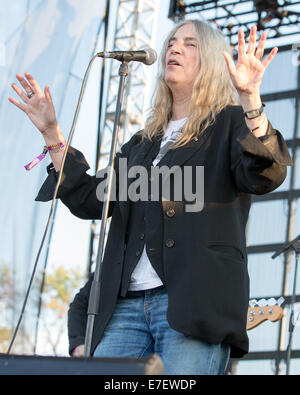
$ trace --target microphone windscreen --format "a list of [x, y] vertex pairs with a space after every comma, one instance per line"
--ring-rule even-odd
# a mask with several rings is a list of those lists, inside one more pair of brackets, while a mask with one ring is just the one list
[[155, 50], [151, 48], [146, 48], [145, 51], [147, 54], [145, 62], [146, 65], [151, 65], [156, 62], [157, 58], [157, 54]]

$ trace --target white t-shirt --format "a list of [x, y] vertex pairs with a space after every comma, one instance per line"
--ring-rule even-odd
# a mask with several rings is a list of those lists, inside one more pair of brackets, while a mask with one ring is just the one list
[[[146, 245], [145, 245], [140, 259], [135, 269], [132, 274], [130, 283], [129, 287], [129, 291], [134, 291], [150, 289], [158, 287], [163, 285], [159, 277], [154, 269], [151, 264], [146, 251]], [[170, 121], [161, 142], [160, 150], [157, 156], [151, 165], [156, 166], [168, 150], [168, 145], [177, 140], [177, 139], [182, 132], [180, 130], [184, 125], [187, 119], [188, 118], [184, 118], [176, 121]]]

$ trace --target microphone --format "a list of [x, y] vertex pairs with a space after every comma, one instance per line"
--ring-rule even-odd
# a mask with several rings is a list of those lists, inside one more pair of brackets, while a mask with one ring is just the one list
[[146, 48], [146, 49], [134, 51], [123, 51], [99, 52], [97, 55], [98, 57], [115, 59], [121, 62], [126, 62], [135, 61], [144, 63], [146, 65], [151, 65], [156, 62], [157, 58], [157, 54], [156, 51], [151, 48]]

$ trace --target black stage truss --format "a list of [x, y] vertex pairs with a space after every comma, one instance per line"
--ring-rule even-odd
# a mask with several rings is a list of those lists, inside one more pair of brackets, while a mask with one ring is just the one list
[[178, 0], [171, 0], [169, 10], [169, 18], [178, 21], [195, 14], [201, 19], [212, 22], [229, 38], [230, 42], [234, 47], [237, 43], [237, 32], [242, 27], [246, 36], [249, 34], [251, 26], [256, 25], [259, 30], [268, 30], [268, 37], [276, 41], [275, 45], [279, 45], [284, 37], [291, 36], [290, 43], [300, 32], [300, 1], [254, 0], [255, 1], [243, 0], [188, 1]]

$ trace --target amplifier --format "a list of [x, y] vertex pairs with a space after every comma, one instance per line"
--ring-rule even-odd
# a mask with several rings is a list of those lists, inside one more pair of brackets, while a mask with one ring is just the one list
[[31, 356], [10, 355], [0, 354], [0, 375], [164, 375], [163, 363], [156, 353], [145, 359], [121, 358], [79, 358], [57, 357]]

